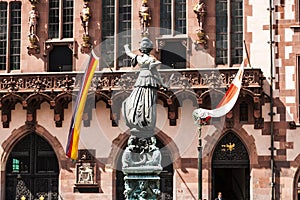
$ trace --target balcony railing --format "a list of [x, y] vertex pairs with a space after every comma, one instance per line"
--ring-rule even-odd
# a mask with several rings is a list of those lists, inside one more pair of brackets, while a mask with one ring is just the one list
[[[54, 73], [49, 72], [45, 73], [37, 73], [7, 74], [0, 74], [0, 93], [14, 92], [18, 93], [23, 92], [58, 92], [78, 90], [81, 83], [83, 72], [64, 72]], [[226, 88], [231, 83], [238, 69], [234, 68], [229, 68], [227, 69], [189, 69], [167, 70], [160, 70], [160, 73], [164, 81], [169, 83], [171, 89], [179, 89], [186, 88], [195, 89]], [[96, 90], [108, 91], [115, 90], [129, 90], [133, 87], [139, 71], [118, 71], [116, 72], [96, 72], [93, 78], [91, 86], [91, 91]], [[244, 87], [255, 88], [261, 88], [262, 86], [263, 75], [261, 69], [246, 68], [244, 73], [243, 84]]]

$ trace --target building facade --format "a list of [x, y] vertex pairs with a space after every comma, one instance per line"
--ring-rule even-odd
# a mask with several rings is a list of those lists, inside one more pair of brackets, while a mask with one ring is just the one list
[[[16, 199], [62, 199], [67, 200], [87, 198], [91, 199], [124, 199], [124, 182], [121, 167], [121, 158], [129, 136], [121, 111], [122, 102], [129, 96], [138, 73], [138, 67], [132, 67], [130, 59], [125, 55], [123, 46], [128, 43], [133, 52], [138, 53], [139, 43], [144, 35], [149, 37], [154, 43], [152, 55], [162, 62], [160, 72], [164, 81], [171, 86], [168, 90], [161, 89], [158, 93], [156, 139], [162, 155], [163, 170], [160, 175], [161, 199], [198, 199], [198, 186], [202, 187], [202, 199], [214, 199], [220, 190], [226, 199], [249, 199], [254, 200], [277, 199], [300, 199], [300, 147], [296, 144], [300, 141], [299, 126], [300, 78], [299, 74], [300, 36], [300, 2], [293, 0], [262, 1], [258, 0], [203, 0], [53, 0], [49, 1], [37, 0], [19, 1], [5, 0], [0, 2], [0, 100], [1, 116], [0, 137], [1, 173], [0, 198], [5, 200]], [[92, 52], [101, 60], [93, 79], [83, 115], [78, 160], [73, 162], [65, 156], [65, 152], [73, 109], [84, 71]], [[200, 107], [210, 109], [215, 108], [221, 100], [242, 63], [246, 65], [241, 92], [234, 108], [222, 118], [213, 118], [199, 131], [192, 118], [193, 110]], [[199, 137], [202, 142], [202, 179], [198, 180], [198, 156]]]

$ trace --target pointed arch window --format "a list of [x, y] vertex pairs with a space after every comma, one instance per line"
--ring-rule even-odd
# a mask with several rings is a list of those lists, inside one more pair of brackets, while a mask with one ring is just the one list
[[243, 0], [216, 0], [216, 64], [228, 65], [231, 66], [235, 64], [241, 64], [243, 57]]

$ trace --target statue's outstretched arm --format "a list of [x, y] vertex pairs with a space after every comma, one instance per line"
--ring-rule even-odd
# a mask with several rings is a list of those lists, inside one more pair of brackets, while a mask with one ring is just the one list
[[129, 48], [129, 45], [127, 44], [125, 44], [124, 47], [126, 55], [132, 58], [135, 58], [136, 56], [134, 53], [133, 54]]

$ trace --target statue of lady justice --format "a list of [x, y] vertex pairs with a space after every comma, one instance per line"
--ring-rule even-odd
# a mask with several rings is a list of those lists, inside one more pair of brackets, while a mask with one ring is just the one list
[[137, 55], [131, 52], [128, 46], [128, 44], [124, 46], [127, 55], [132, 58], [132, 65], [134, 66], [139, 65], [140, 69], [139, 75], [135, 83], [134, 88], [129, 97], [123, 102], [122, 109], [123, 115], [126, 121], [126, 125], [130, 128], [132, 134], [139, 136], [145, 135], [149, 136], [154, 134], [154, 130], [156, 123], [156, 111], [157, 91], [161, 86], [167, 88], [168, 86], [164, 84], [160, 75], [157, 70], [157, 66], [162, 63], [149, 54], [153, 48], [153, 44], [149, 38], [145, 37], [141, 40], [139, 52], [140, 51], [142, 55]]

